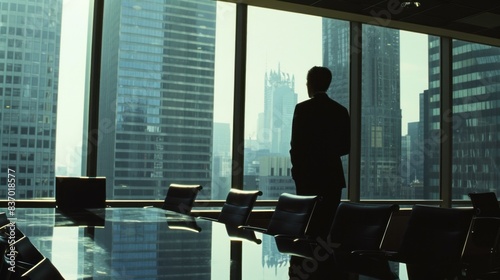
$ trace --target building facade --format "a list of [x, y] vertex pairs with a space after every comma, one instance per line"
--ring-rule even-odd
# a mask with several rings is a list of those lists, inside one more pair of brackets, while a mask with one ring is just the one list
[[[62, 0], [42, 0], [38, 1], [16, 0], [5, 0], [0, 2], [0, 51], [0, 136], [2, 143], [0, 147], [1, 163], [1, 168], [3, 172], [15, 175], [16, 182], [15, 195], [16, 199], [24, 199], [54, 197], [55, 165], [55, 151], [57, 112], [59, 68], [61, 25]], [[0, 196], [7, 198], [7, 188], [0, 188]], [[2, 176], [0, 182], [1, 186], [7, 186], [7, 176]]]
[[[361, 112], [362, 116], [361, 133], [361, 171], [360, 192], [362, 198], [367, 199], [387, 198], [392, 197], [399, 192], [401, 185], [400, 167], [401, 163], [401, 125], [399, 31], [386, 28], [368, 25], [363, 25], [362, 56], [362, 97]], [[349, 109], [349, 23], [337, 20], [323, 19], [323, 56], [324, 66], [329, 67], [333, 73], [334, 77], [329, 93], [330, 97]], [[344, 160], [344, 166], [347, 173], [347, 160]]]
[[[452, 156], [452, 173], [453, 199], [467, 199], [467, 193], [474, 192], [493, 191], [498, 193], [500, 180], [500, 150], [497, 144], [500, 138], [500, 128], [499, 124], [500, 116], [500, 71], [497, 66], [500, 61], [500, 50], [495, 47], [462, 41], [454, 40], [452, 48], [452, 76], [453, 82], [452, 97], [452, 118], [446, 118], [452, 122], [453, 143]], [[429, 37], [429, 91], [424, 102], [428, 106], [425, 111], [427, 120], [424, 127], [425, 139], [438, 135], [440, 127], [439, 123], [440, 119], [439, 110], [440, 103], [439, 66], [439, 38]], [[439, 185], [439, 141], [431, 141], [426, 147], [425, 158], [426, 162], [425, 167], [426, 180], [424, 184], [424, 191], [426, 197], [433, 198], [438, 195]], [[433, 152], [428, 152], [429, 148]]]
[[105, 20], [104, 24], [99, 118], [101, 123], [110, 123], [111, 131], [101, 131], [99, 140], [98, 163], [98, 175], [107, 177], [107, 199], [163, 199], [170, 183], [201, 184], [204, 188], [198, 197], [210, 198], [212, 152], [216, 5], [215, 1], [175, 0], [155, 0], [141, 1], [105, 1]]

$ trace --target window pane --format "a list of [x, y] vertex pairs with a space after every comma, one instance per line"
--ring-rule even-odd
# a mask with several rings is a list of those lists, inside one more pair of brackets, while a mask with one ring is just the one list
[[[212, 189], [212, 161], [224, 161], [217, 172], [227, 175], [229, 149], [220, 151], [212, 147], [213, 140], [218, 148], [221, 142], [229, 143], [230, 131], [227, 125], [213, 125], [232, 118], [232, 98], [228, 91], [232, 92], [232, 69], [234, 36], [234, 15], [234, 6], [220, 5], [211, 0], [191, 0], [175, 1], [153, 0], [146, 1], [124, 0], [123, 1], [105, 1], [100, 111], [100, 131], [98, 161], [98, 175], [107, 177], [108, 199], [164, 199], [167, 188], [171, 183], [192, 184], [202, 184], [203, 190], [197, 198], [210, 198]], [[216, 71], [218, 77], [224, 77], [224, 84], [218, 84], [220, 90], [215, 95]], [[217, 23], [219, 14], [226, 19], [222, 23], [230, 26], [226, 27]], [[221, 58], [224, 64], [216, 69], [216, 58]], [[213, 157], [212, 152], [226, 155], [223, 159]], [[225, 36], [221, 42], [215, 35]], [[213, 100], [221, 103], [216, 105]]]
[[500, 60], [500, 48], [491, 46], [455, 40], [453, 44], [453, 151], [453, 198], [469, 200], [467, 194], [471, 192], [487, 192], [492, 191], [498, 193], [500, 182], [500, 175], [498, 171], [499, 159], [499, 146], [500, 130], [498, 124], [500, 120], [500, 71], [498, 67]]
[[[2, 143], [0, 147], [2, 173], [9, 169], [16, 176], [15, 199], [54, 198], [54, 180], [56, 175], [81, 174], [81, 148], [82, 130], [83, 95], [85, 87], [85, 74], [87, 55], [87, 44], [89, 9], [89, 1], [69, 0], [42, 0], [38, 1], [16, 0], [4, 0], [0, 12], [0, 22], [2, 37], [0, 44], [0, 101], [2, 108], [0, 112], [0, 122]], [[7, 188], [1, 188], [0, 193], [1, 198], [7, 198]], [[1, 176], [0, 185], [7, 186], [6, 176]]]
[[[424, 104], [431, 93], [430, 83], [428, 81], [429, 65], [429, 38], [425, 35], [363, 24], [362, 35], [363, 48], [362, 61], [362, 108], [361, 151], [361, 181], [360, 191], [362, 199], [411, 199], [434, 198], [429, 195], [428, 188], [424, 186], [426, 181], [424, 170], [428, 163], [425, 159], [431, 159], [430, 154], [424, 155], [425, 141], [429, 136], [424, 132], [427, 109]], [[439, 111], [432, 110], [434, 120], [439, 126]], [[439, 157], [439, 145], [436, 150]]]
[[[333, 73], [334, 79], [327, 94], [348, 108], [349, 38], [349, 22], [327, 19], [319, 17], [253, 7], [248, 8], [248, 45], [246, 78], [244, 180], [244, 189], [260, 189], [263, 193], [262, 199], [277, 199], [282, 192], [295, 193], [295, 184], [291, 177], [290, 142], [293, 113], [297, 103], [308, 99], [306, 83], [307, 73], [312, 66], [328, 66]], [[277, 253], [276, 248], [261, 250], [250, 256], [249, 249], [244, 252], [244, 258], [261, 259], [269, 260], [264, 268], [258, 264], [254, 267], [244, 267], [243, 275], [266, 279], [287, 277], [288, 266], [283, 264], [288, 261], [289, 256]], [[264, 249], [273, 244], [267, 237], [263, 236]]]

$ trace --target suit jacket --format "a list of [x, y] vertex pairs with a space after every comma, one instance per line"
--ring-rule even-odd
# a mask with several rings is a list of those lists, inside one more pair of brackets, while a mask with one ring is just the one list
[[350, 118], [347, 109], [335, 101], [329, 98], [326, 93], [317, 93], [314, 97], [296, 105], [293, 118], [290, 155], [292, 164], [292, 176], [296, 183], [297, 190], [297, 194], [306, 195], [317, 194], [326, 195], [330, 192], [336, 191], [346, 186], [345, 178], [341, 160], [341, 156], [348, 154], [350, 149]]

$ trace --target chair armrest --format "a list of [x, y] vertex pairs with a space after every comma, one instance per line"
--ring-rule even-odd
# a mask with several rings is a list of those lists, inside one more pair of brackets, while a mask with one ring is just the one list
[[218, 222], [218, 220], [219, 219], [210, 217], [202, 216], [196, 216], [196, 218], [210, 221], [214, 222]]
[[243, 226], [238, 226], [238, 228], [242, 229], [251, 230], [262, 233], [266, 233], [267, 231], [267, 229], [253, 226], [245, 225], [241, 225]]

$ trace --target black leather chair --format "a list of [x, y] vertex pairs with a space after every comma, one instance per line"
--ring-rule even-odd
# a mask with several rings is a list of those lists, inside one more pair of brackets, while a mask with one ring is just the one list
[[325, 244], [332, 244], [330, 248], [334, 258], [334, 262], [338, 269], [343, 270], [349, 273], [374, 277], [380, 279], [398, 279], [390, 268], [387, 260], [367, 258], [350, 253], [355, 250], [380, 250], [393, 213], [399, 210], [398, 204], [368, 204], [348, 202], [341, 202], [337, 210], [330, 233], [329, 240]]
[[474, 217], [472, 222], [462, 256], [462, 266], [460, 279], [464, 279], [471, 280], [475, 279], [494, 280], [500, 279], [500, 217]]
[[10, 224], [10, 220], [7, 218], [7, 214], [5, 212], [1, 212], [0, 215], [0, 228], [1, 228], [9, 224]]
[[375, 250], [356, 250], [351, 253], [358, 255], [397, 262], [406, 264], [408, 276], [410, 280], [453, 279], [460, 274], [460, 262], [462, 252], [474, 212], [470, 209], [450, 208], [443, 208], [421, 205], [414, 205], [400, 246], [397, 251]]
[[30, 269], [23, 274], [20, 279], [27, 280], [64, 280], [64, 278], [48, 258], [44, 258]]
[[470, 193], [468, 194], [471, 200], [473, 207], [475, 210], [475, 215], [482, 217], [500, 217], [500, 208], [496, 193], [492, 192], [484, 192], [480, 193]]
[[275, 209], [271, 217], [267, 228], [262, 228], [251, 226], [242, 226], [239, 228], [249, 229], [269, 235], [281, 238], [280, 240], [282, 240], [307, 237], [307, 230], [317, 202], [319, 198], [318, 196], [309, 196], [297, 195], [286, 193], [282, 193], [279, 198]]
[[330, 233], [326, 241], [319, 238], [311, 239], [303, 239], [299, 238], [295, 239], [293, 243], [282, 241], [279, 248], [281, 252], [321, 262], [326, 260], [325, 255], [329, 255], [333, 260], [330, 265], [335, 266], [336, 270], [359, 275], [364, 275], [381, 279], [398, 279], [390, 268], [387, 260], [375, 259], [365, 257], [351, 254], [352, 250], [379, 250], [386, 232], [393, 213], [399, 210], [399, 206], [395, 204], [368, 204], [349, 202], [341, 202], [337, 209]]
[[229, 225], [234, 226], [247, 225], [249, 217], [256, 201], [257, 197], [262, 195], [262, 192], [258, 190], [247, 190], [231, 189], [228, 194], [224, 204], [218, 217], [216, 221]]
[[202, 189], [202, 185], [193, 185], [175, 184], [171, 184], [168, 189], [162, 208], [168, 210], [184, 214], [190, 214], [196, 198], [198, 194]]
[[234, 240], [248, 240], [260, 244], [261, 240], [256, 237], [254, 232], [246, 229], [239, 228], [239, 226], [244, 226], [248, 224], [248, 220], [253, 209], [257, 197], [262, 195], [262, 192], [258, 190], [242, 190], [231, 188], [227, 196], [225, 202], [217, 219], [213, 219], [208, 217], [199, 217], [201, 218], [216, 221], [225, 224], [228, 235]]
[[[1, 271], [0, 278], [5, 280], [10, 279], [18, 279], [27, 271], [33, 267], [38, 263], [44, 258], [43, 254], [34, 246], [27, 236], [23, 236], [13, 243], [9, 245], [16, 249], [11, 251], [9, 246], [5, 251], [3, 255], [3, 262]], [[15, 259], [15, 270], [11, 271], [9, 268], [11, 259]]]

